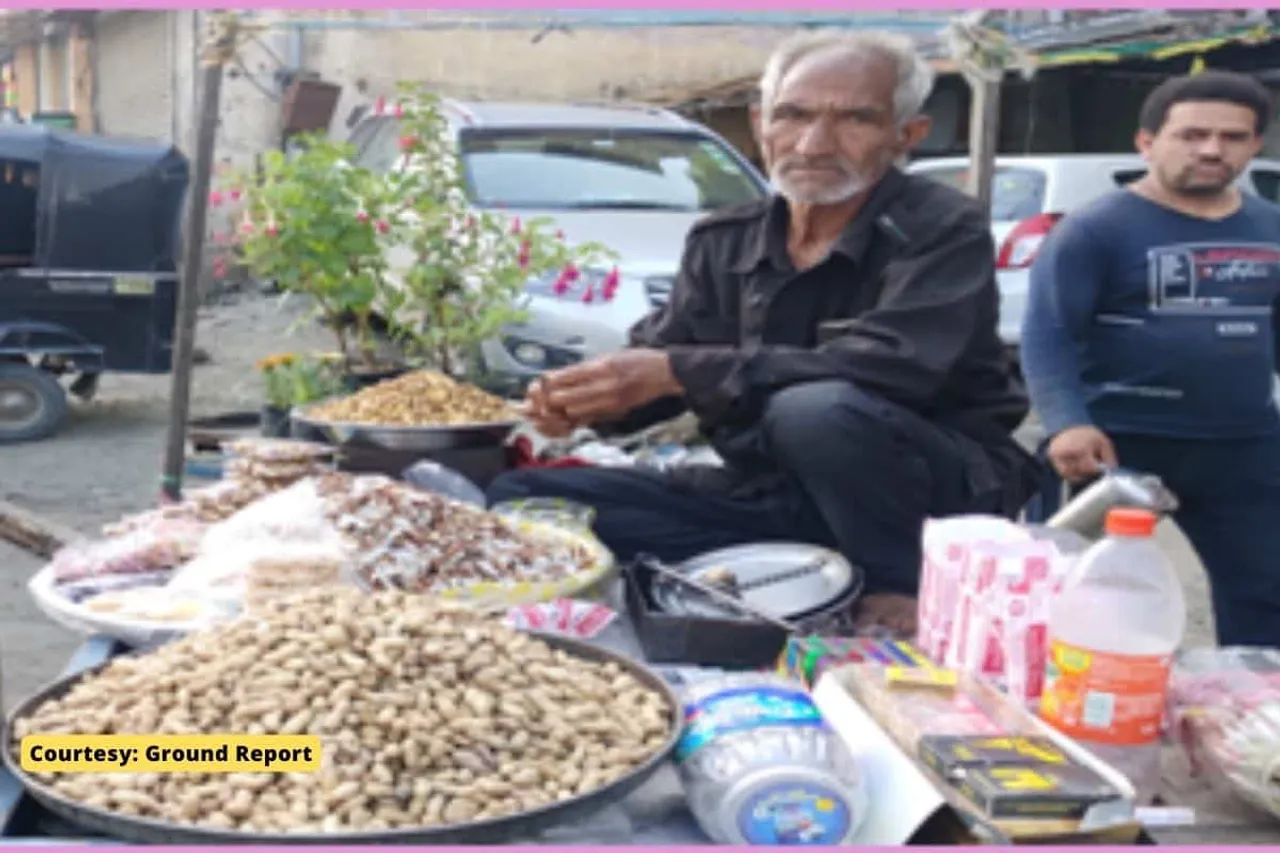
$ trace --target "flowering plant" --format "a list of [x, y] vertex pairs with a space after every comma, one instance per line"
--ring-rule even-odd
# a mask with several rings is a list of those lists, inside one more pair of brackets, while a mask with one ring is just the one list
[[270, 355], [256, 364], [263, 378], [264, 388], [268, 404], [276, 408], [285, 409], [322, 400], [343, 392], [341, 379], [334, 367], [343, 360], [341, 355], [325, 355], [313, 357], [302, 357], [292, 353]]
[[548, 218], [526, 219], [472, 208], [455, 143], [437, 97], [419, 86], [401, 85], [401, 101], [393, 110], [399, 121], [401, 164], [388, 177], [388, 194], [402, 201], [399, 210], [392, 214], [392, 228], [413, 260], [406, 269], [394, 271], [388, 282], [401, 321], [398, 328], [409, 352], [448, 373], [453, 373], [460, 356], [464, 358], [508, 324], [523, 321], [529, 284], [550, 281], [552, 292], [562, 296], [576, 290], [588, 269], [604, 270], [599, 293], [589, 284], [581, 299], [611, 301], [619, 281], [612, 253], [600, 244], [590, 243], [570, 247]]
[[[365, 366], [373, 367], [375, 345], [370, 319], [385, 291], [386, 251], [392, 238], [389, 218], [396, 199], [389, 195], [386, 181], [368, 170], [351, 165], [352, 148], [317, 136], [304, 138], [300, 149], [289, 155], [275, 150], [264, 155], [259, 174], [233, 176], [209, 197], [212, 206], [232, 205], [235, 249], [249, 270], [261, 279], [275, 282], [282, 290], [310, 295], [320, 318], [335, 334], [340, 351], [349, 357], [353, 355]], [[348, 339], [353, 326], [356, 340]]]

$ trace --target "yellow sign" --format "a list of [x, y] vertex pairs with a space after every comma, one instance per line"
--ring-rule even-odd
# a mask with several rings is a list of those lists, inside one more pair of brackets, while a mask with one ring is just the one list
[[114, 280], [114, 290], [116, 294], [130, 296], [148, 296], [155, 293], [156, 285], [154, 279], [141, 276], [117, 276]]
[[321, 746], [319, 737], [306, 735], [33, 735], [22, 738], [20, 764], [24, 771], [38, 773], [242, 773], [264, 772], [281, 773], [314, 772], [320, 768]]
[[991, 778], [999, 784], [1002, 789], [1009, 792], [1030, 791], [1042, 791], [1053, 790], [1056, 786], [1055, 780], [1028, 768], [993, 768], [990, 772]]

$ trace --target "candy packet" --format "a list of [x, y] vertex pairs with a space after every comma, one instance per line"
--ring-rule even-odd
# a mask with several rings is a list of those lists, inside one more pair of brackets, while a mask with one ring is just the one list
[[511, 608], [507, 611], [504, 622], [509, 626], [518, 629], [562, 634], [583, 639], [591, 639], [597, 636], [617, 618], [617, 612], [600, 604], [569, 599], [557, 599], [552, 601], [527, 604]]

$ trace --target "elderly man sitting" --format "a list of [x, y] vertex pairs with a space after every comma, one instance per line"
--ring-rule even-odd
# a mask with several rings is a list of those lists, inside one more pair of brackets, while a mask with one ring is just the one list
[[525, 404], [529, 419], [546, 436], [563, 436], [580, 426], [630, 432], [690, 410], [726, 465], [680, 469], [667, 473], [611, 469], [519, 470], [498, 478], [487, 493], [491, 502], [520, 497], [561, 497], [595, 506], [597, 535], [623, 560], [644, 551], [674, 562], [720, 547], [765, 540], [804, 541], [835, 548], [867, 572], [860, 621], [906, 632], [913, 630], [925, 518], [969, 512], [1015, 513], [1030, 492], [1031, 460], [1010, 437], [1029, 409], [998, 337], [993, 243], [985, 214], [972, 198], [926, 178], [903, 174], [893, 165], [926, 137], [930, 124], [920, 111], [933, 85], [932, 71], [907, 41], [885, 34], [815, 33], [788, 42], [768, 61], [752, 123], [778, 196], [709, 216], [692, 227], [669, 303], [637, 324], [628, 349], [547, 374], [531, 387]]

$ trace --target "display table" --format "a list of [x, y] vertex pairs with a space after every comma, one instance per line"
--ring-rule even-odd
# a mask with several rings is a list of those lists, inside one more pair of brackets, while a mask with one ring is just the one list
[[[668, 766], [624, 801], [599, 813], [594, 820], [548, 831], [533, 838], [511, 838], [509, 844], [675, 845], [704, 845], [709, 843], [689, 814], [675, 771]], [[1209, 789], [1203, 782], [1192, 778], [1180, 747], [1165, 747], [1162, 798], [1165, 805], [1192, 808], [1197, 822], [1190, 826], [1151, 827], [1147, 832], [1159, 844], [1280, 844], [1280, 821], [1255, 811], [1226, 794]], [[90, 836], [81, 829], [51, 814], [27, 796], [18, 780], [0, 768], [0, 845], [13, 846], [60, 844], [119, 844], [113, 840]], [[96, 636], [82, 644], [64, 670], [64, 676], [82, 671], [127, 650], [112, 640]], [[595, 640], [601, 645], [633, 657], [641, 657], [639, 645], [625, 618], [619, 618]], [[617, 609], [621, 602], [609, 601]]]

